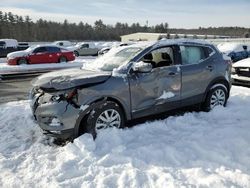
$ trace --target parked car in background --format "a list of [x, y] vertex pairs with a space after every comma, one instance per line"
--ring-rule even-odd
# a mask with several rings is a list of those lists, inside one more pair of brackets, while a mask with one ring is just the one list
[[25, 45], [21, 44], [23, 43], [18, 43], [18, 41], [14, 39], [0, 39], [0, 57], [6, 57], [8, 53], [10, 53], [16, 51], [24, 50], [28, 48], [29, 47], [28, 43], [25, 43]]
[[232, 71], [232, 83], [235, 84], [241, 85], [250, 86], [250, 58], [248, 58], [239, 61], [233, 64]]
[[48, 73], [41, 76], [32, 81], [34, 87], [30, 94], [32, 111], [35, 119], [46, 134], [59, 138], [68, 139], [73, 139], [84, 133], [91, 133], [94, 138], [99, 130], [111, 127], [123, 128], [127, 120], [134, 119], [157, 114], [178, 108], [191, 105], [198, 104], [207, 111], [218, 105], [225, 106], [230, 92], [231, 84], [230, 82], [231, 62], [224, 59], [222, 54], [211, 44], [195, 40], [166, 40], [154, 43], [150, 42], [131, 45], [112, 49], [107, 53], [81, 68]]
[[99, 46], [95, 45], [95, 43], [91, 42], [87, 43], [89, 42], [83, 42], [79, 43], [75, 44], [77, 45], [70, 47], [68, 47], [66, 48], [74, 52], [76, 56], [86, 56], [90, 55], [93, 56], [98, 55], [98, 51], [100, 50]]
[[68, 47], [74, 45], [69, 41], [64, 40], [62, 41], [56, 41], [51, 44], [54, 45], [62, 47]]
[[220, 51], [225, 54], [229, 56], [233, 62], [236, 62], [243, 59], [250, 57], [250, 45], [235, 43], [222, 43], [224, 44], [220, 44], [217, 46]]
[[116, 44], [111, 46], [105, 47], [101, 49], [98, 51], [98, 55], [103, 55], [108, 52], [111, 48], [123, 46], [126, 46], [134, 44], [135, 43], [129, 42], [131, 43], [124, 43]]
[[10, 65], [32, 64], [49, 63], [58, 63], [62, 62], [73, 61], [75, 58], [74, 53], [66, 49], [51, 45], [35, 45], [37, 46], [32, 46], [27, 49], [23, 51], [13, 52], [8, 54], [7, 57], [7, 63]]

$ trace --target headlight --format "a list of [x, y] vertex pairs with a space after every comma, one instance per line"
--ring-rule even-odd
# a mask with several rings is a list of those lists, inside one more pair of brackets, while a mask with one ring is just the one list
[[56, 102], [60, 102], [62, 100], [67, 100], [65, 101], [74, 100], [77, 98], [77, 90], [75, 89], [73, 90], [63, 92], [65, 93], [52, 95], [51, 100], [51, 101]]
[[231, 73], [234, 74], [236, 74], [236, 70], [233, 66], [231, 69]]

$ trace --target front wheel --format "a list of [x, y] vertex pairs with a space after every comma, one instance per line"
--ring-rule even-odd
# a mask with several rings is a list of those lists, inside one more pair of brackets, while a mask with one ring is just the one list
[[28, 63], [28, 61], [24, 58], [22, 58], [18, 60], [18, 65], [23, 65]]
[[86, 126], [86, 132], [92, 134], [94, 138], [96, 137], [97, 133], [103, 129], [112, 128], [114, 127], [119, 128], [123, 128], [125, 124], [125, 120], [123, 111], [122, 110], [119, 106], [119, 105], [114, 102], [110, 101], [108, 101], [104, 103], [97, 108], [92, 110], [88, 116], [86, 122], [84, 126]]
[[226, 88], [227, 87], [220, 86], [216, 86], [208, 92], [204, 105], [204, 110], [206, 111], [210, 111], [212, 109], [216, 106], [226, 106], [227, 101], [228, 97], [228, 93], [229, 94]]

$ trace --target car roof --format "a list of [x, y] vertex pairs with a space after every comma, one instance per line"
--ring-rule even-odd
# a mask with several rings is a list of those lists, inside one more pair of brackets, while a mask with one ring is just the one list
[[204, 40], [196, 39], [161, 39], [163, 40], [155, 41], [148, 41], [138, 42], [134, 44], [128, 46], [133, 47], [140, 47], [144, 48], [152, 46], [153, 47], [159, 47], [169, 45], [200, 45], [211, 46], [212, 44]]

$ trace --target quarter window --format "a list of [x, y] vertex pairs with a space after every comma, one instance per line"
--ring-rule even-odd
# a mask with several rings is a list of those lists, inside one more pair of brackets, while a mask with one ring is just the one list
[[180, 46], [180, 47], [182, 62], [183, 65], [196, 64], [200, 62], [205, 59], [206, 55], [205, 57], [205, 52], [204, 52], [203, 48], [196, 46]]

